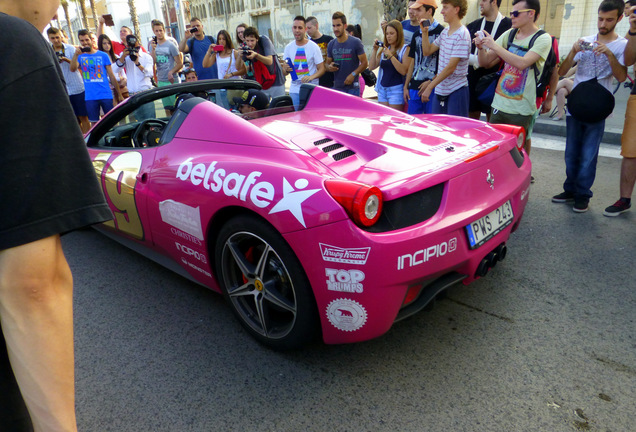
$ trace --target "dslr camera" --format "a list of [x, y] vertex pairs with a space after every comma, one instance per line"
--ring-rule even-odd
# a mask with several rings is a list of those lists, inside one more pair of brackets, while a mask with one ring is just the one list
[[138, 41], [137, 37], [133, 35], [127, 35], [126, 38], [127, 49], [129, 50], [130, 54], [130, 59], [134, 62], [136, 61], [138, 57], [138, 53], [140, 48], [136, 46]]
[[242, 57], [244, 61], [247, 60], [247, 55], [253, 50], [246, 45], [248, 44], [243, 44], [241, 45], [242, 53]]

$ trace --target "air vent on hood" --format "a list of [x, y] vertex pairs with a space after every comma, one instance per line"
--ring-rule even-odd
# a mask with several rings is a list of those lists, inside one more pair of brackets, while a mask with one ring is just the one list
[[[330, 138], [325, 138], [317, 140], [312, 143], [325, 153], [330, 155], [334, 160], [338, 161], [351, 156], [355, 155], [355, 152], [349, 149], [342, 150], [335, 154], [331, 153], [344, 147], [344, 145], [336, 142]], [[327, 143], [329, 145], [323, 145]]]

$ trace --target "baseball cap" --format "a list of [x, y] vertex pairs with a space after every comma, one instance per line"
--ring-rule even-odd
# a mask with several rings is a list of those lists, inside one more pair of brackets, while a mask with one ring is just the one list
[[264, 92], [255, 89], [251, 89], [244, 92], [241, 97], [234, 97], [233, 99], [235, 104], [240, 105], [238, 106], [247, 104], [258, 110], [266, 109], [269, 104], [269, 98]]
[[436, 9], [438, 8], [438, 6], [435, 0], [417, 0], [414, 4], [409, 7], [412, 8], [418, 8], [422, 6], [428, 6], [432, 7]]

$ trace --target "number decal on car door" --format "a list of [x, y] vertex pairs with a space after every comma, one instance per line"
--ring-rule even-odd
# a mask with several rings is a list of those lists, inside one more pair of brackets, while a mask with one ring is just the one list
[[105, 195], [110, 204], [114, 214], [114, 220], [107, 222], [106, 225], [119, 230], [139, 240], [143, 240], [144, 233], [135, 200], [135, 187], [142, 163], [142, 155], [138, 152], [128, 152], [117, 155], [108, 163], [112, 153], [101, 153], [96, 156], [93, 163]]

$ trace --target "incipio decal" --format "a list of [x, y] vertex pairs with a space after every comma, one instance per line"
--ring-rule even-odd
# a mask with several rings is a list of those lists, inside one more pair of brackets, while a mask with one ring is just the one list
[[364, 307], [357, 302], [349, 299], [335, 299], [328, 305], [326, 310], [328, 318], [332, 325], [338, 329], [343, 331], [350, 332], [358, 330], [366, 323], [367, 317], [367, 313]]
[[412, 254], [406, 254], [398, 257], [397, 266], [397, 270], [401, 270], [405, 268], [409, 268], [415, 266], [425, 263], [435, 258], [441, 257], [456, 250], [457, 246], [457, 238], [453, 238], [448, 241], [437, 244], [417, 251]]
[[363, 293], [363, 284], [361, 282], [365, 279], [365, 275], [362, 271], [354, 269], [347, 270], [326, 268], [325, 270], [327, 278], [327, 284], [328, 290], [335, 291], [353, 293]]
[[324, 261], [352, 264], [365, 264], [370, 252], [370, 247], [356, 248], [345, 248], [319, 243], [322, 256]]
[[162, 221], [189, 234], [200, 240], [204, 240], [202, 229], [199, 207], [191, 207], [185, 204], [170, 200], [159, 202], [159, 208], [162, 220]]

